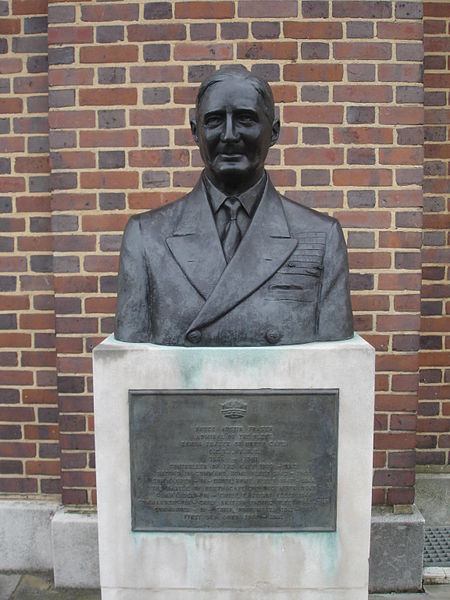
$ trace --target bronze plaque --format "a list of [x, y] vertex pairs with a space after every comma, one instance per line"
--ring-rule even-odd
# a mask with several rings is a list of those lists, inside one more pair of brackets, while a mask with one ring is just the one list
[[130, 425], [132, 529], [138, 531], [333, 531], [336, 527], [336, 500], [338, 413], [338, 390], [265, 390], [155, 391], [130, 390]]

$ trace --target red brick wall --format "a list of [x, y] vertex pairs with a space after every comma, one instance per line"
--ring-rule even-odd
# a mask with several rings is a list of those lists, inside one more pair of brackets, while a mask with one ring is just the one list
[[0, 492], [54, 494], [60, 491], [60, 475], [56, 378], [55, 329], [51, 227], [51, 212], [49, 188], [47, 43], [47, 2], [38, 0], [1, 0], [0, 5], [0, 213], [0, 345], [0, 488]]
[[[280, 143], [271, 150], [268, 167], [275, 185], [293, 199], [332, 214], [340, 220], [348, 239], [356, 329], [377, 348], [374, 503], [407, 503], [413, 501], [419, 356], [422, 220], [423, 109], [422, 64], [422, 2], [356, 1], [239, 0], [190, 2], [93, 1], [49, 3], [49, 115], [52, 181], [52, 221], [59, 412], [63, 500], [68, 503], [95, 503], [95, 477], [90, 350], [113, 329], [118, 248], [128, 215], [177, 199], [195, 183], [202, 166], [189, 132], [189, 114], [199, 82], [220, 64], [238, 60], [270, 81], [278, 104], [283, 128]], [[24, 11], [45, 2], [18, 0], [11, 8]], [[23, 322], [10, 322], [15, 336], [23, 335]], [[7, 247], [6, 265], [18, 272], [9, 259], [18, 255]], [[15, 447], [7, 441], [4, 447], [19, 464]], [[17, 211], [18, 191], [12, 190], [12, 210]], [[10, 231], [6, 237], [17, 241], [18, 234]], [[18, 446], [24, 446], [22, 424]], [[28, 385], [34, 391], [38, 385], [34, 378]], [[4, 408], [14, 407], [6, 395]], [[17, 398], [18, 408], [23, 409], [24, 398]], [[26, 39], [22, 29], [13, 36]], [[24, 259], [30, 262], [33, 255], [29, 250]], [[9, 103], [18, 96], [6, 93]], [[0, 21], [16, 17], [5, 13]]]
[[450, 149], [448, 129], [450, 121], [449, 97], [450, 79], [450, 2], [424, 2], [425, 96], [425, 158], [423, 260], [422, 311], [420, 366], [420, 392], [417, 447], [417, 464], [443, 468], [450, 463], [450, 299], [449, 267], [450, 261], [449, 217], [450, 207], [450, 190], [449, 167]]

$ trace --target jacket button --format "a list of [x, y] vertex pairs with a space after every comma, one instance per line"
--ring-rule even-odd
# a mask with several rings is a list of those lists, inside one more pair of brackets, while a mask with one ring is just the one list
[[276, 330], [268, 330], [265, 335], [266, 339], [269, 344], [275, 344], [279, 342], [281, 338], [281, 334]]
[[200, 331], [198, 330], [193, 330], [187, 334], [187, 337], [188, 341], [194, 344], [199, 343], [201, 339], [202, 335]]

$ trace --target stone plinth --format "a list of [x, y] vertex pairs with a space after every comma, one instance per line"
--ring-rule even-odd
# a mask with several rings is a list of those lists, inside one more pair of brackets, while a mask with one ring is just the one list
[[[356, 335], [348, 341], [286, 346], [251, 348], [185, 348], [116, 342], [111, 336], [94, 350], [94, 378], [100, 569], [102, 600], [259, 600], [266, 598], [281, 600], [367, 600], [369, 544], [371, 515], [371, 494], [374, 379], [374, 349]], [[337, 529], [331, 532], [260, 533], [182, 532], [131, 532], [130, 452], [128, 389], [202, 390], [206, 389], [253, 390], [268, 389], [339, 389], [338, 471], [337, 476]]]

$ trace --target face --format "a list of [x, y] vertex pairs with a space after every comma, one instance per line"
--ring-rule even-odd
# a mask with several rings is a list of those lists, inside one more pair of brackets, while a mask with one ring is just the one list
[[207, 175], [217, 187], [227, 193], [235, 193], [249, 188], [263, 175], [264, 163], [269, 147], [276, 142], [279, 132], [279, 120], [271, 121], [264, 110], [263, 98], [249, 81], [235, 78], [231, 78], [216, 83], [207, 89], [201, 101], [196, 120], [192, 121], [191, 126], [194, 139], [199, 147]]

